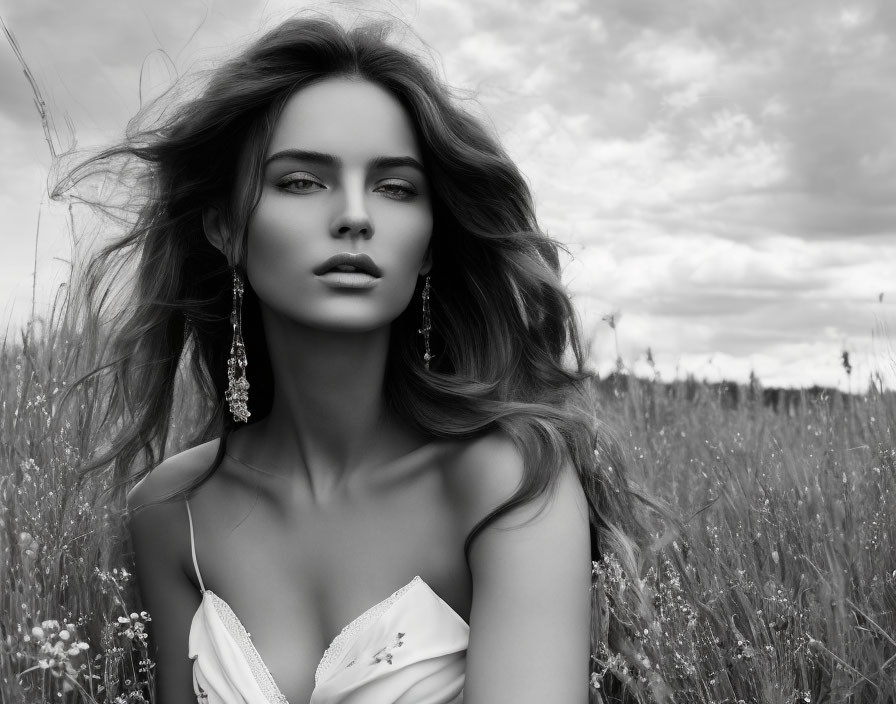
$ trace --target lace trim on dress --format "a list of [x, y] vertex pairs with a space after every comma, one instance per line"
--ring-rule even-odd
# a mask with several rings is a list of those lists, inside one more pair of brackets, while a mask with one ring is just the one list
[[346, 626], [342, 630], [333, 640], [320, 661], [315, 673], [315, 685], [317, 685], [332, 666], [344, 653], [355, 637], [368, 627], [373, 622], [384, 614], [406, 593], [423, 581], [419, 576], [415, 576], [413, 580], [382, 601], [375, 605], [359, 616]]
[[209, 590], [203, 592], [210, 597], [218, 614], [228, 631], [240, 647], [246, 661], [249, 665], [255, 679], [268, 702], [276, 704], [288, 704], [286, 697], [282, 694], [271, 674], [251, 640], [250, 635], [228, 603]]

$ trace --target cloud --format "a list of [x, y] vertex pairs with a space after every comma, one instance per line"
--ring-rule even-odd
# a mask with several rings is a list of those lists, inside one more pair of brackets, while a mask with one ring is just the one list
[[[849, 3], [679, 0], [566, 0], [562, 2], [411, 0], [309, 4], [314, 9], [338, 8], [345, 18], [372, 10], [409, 21], [470, 109], [486, 116], [530, 182], [544, 228], [569, 245], [573, 260], [564, 271], [601, 361], [615, 360], [615, 345], [600, 318], [614, 309], [623, 311], [618, 331], [623, 353], [636, 360], [650, 345], [665, 370], [718, 369], [742, 376], [753, 366], [770, 377], [811, 384], [813, 363], [820, 379], [835, 379], [841, 345], [868, 350], [874, 315], [891, 316], [896, 266], [896, 82], [896, 5], [865, 0]], [[147, 92], [165, 85], [172, 69], [183, 71], [244, 43], [247, 35], [297, 11], [292, 2], [160, 2], [145, 6], [88, 0], [71, 6], [37, 0], [17, 5], [3, 17], [16, 32], [58, 118], [70, 114], [82, 144], [112, 139], [138, 107], [141, 68]], [[45, 163], [41, 132], [24, 82], [8, 51], [0, 62], [4, 99], [0, 104], [0, 158], [10, 166], [1, 191], [8, 234], [32, 231], [40, 191], [20, 175]], [[28, 237], [18, 236], [5, 261], [30, 272]], [[426, 54], [426, 46], [407, 36], [408, 45]], [[881, 291], [887, 292], [884, 304], [872, 305]]]
[[[719, 236], [752, 239], [783, 234], [808, 238], [847, 239], [857, 235], [892, 235], [896, 218], [890, 199], [896, 182], [896, 135], [890, 125], [896, 102], [896, 86], [886, 78], [896, 69], [890, 26], [879, 23], [875, 8], [858, 6], [845, 14], [808, 2], [786, 8], [764, 4], [747, 8], [735, 3], [676, 3], [673, 13], [662, 3], [598, 3], [585, 6], [600, 30], [590, 35], [574, 26], [566, 33], [529, 22], [526, 46], [539, 46], [506, 82], [525, 86], [525, 76], [539, 75], [541, 85], [553, 86], [548, 109], [543, 104], [530, 120], [553, 125], [553, 138], [534, 128], [529, 139], [539, 159], [549, 153], [561, 155], [554, 161], [581, 167], [601, 189], [593, 201], [600, 216], [621, 205], [637, 217], [669, 225], [678, 222], [717, 223]], [[505, 35], [518, 42], [516, 25]]]

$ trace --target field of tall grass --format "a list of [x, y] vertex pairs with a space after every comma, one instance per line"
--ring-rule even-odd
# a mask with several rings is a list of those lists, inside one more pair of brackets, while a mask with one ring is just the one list
[[[602, 386], [603, 413], [620, 431], [630, 453], [631, 471], [650, 493], [669, 503], [685, 523], [684, 532], [658, 535], [657, 548], [641, 556], [641, 585], [654, 608], [638, 611], [631, 596], [633, 587], [611, 554], [595, 567], [597, 586], [631, 644], [622, 653], [603, 649], [592, 670], [594, 701], [745, 703], [896, 702], [896, 394], [872, 386], [867, 394], [806, 399], [793, 414], [777, 414], [746, 393], [735, 408], [708, 385], [663, 384], [629, 378], [626, 387]], [[153, 664], [145, 627], [152, 615], [141, 610], [131, 574], [122, 492], [100, 476], [76, 488], [78, 467], [106, 442], [111, 429], [103, 425], [103, 384], [98, 380], [83, 385], [63, 403], [63, 394], [101, 352], [102, 332], [83, 333], [53, 317], [33, 321], [19, 337], [4, 339], [0, 353], [0, 531], [2, 586], [0, 597], [0, 702], [150, 702]], [[182, 450], [202, 412], [186, 389], [173, 422], [169, 451]]]
[[[631, 624], [631, 637], [642, 642], [642, 666], [631, 668], [610, 652], [599, 668], [628, 683], [644, 701], [666, 692], [674, 701], [747, 703], [896, 702], [896, 394], [873, 388], [865, 395], [846, 396], [835, 393], [813, 401], [806, 396], [793, 415], [775, 413], [762, 405], [762, 395], [747, 396], [736, 408], [709, 386], [698, 386], [693, 399], [683, 383], [662, 387], [647, 381], [630, 384], [626, 394], [607, 394], [607, 411], [627, 433], [638, 476], [654, 495], [669, 502], [686, 522], [685, 533], [644, 559], [642, 578], [656, 610], [649, 624], [634, 613], [616, 613]], [[623, 604], [626, 587], [612, 561], [599, 567], [612, 604]]]

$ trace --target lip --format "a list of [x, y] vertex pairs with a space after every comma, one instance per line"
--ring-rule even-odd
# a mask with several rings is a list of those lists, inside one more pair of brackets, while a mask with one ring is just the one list
[[[332, 276], [338, 275], [352, 277], [369, 276], [377, 279], [382, 276], [382, 271], [367, 254], [345, 252], [332, 256], [313, 270], [314, 275], [322, 276], [326, 274]], [[359, 271], [353, 272], [342, 272], [337, 269], [340, 265], [353, 267]]]
[[379, 279], [365, 272], [350, 272], [330, 271], [318, 276], [318, 280], [329, 287], [336, 289], [369, 289], [378, 285]]

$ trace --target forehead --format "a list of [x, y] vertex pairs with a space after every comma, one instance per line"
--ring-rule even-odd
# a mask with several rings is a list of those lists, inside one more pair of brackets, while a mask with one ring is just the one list
[[299, 90], [289, 98], [275, 125], [267, 155], [286, 149], [299, 149], [329, 153], [348, 161], [354, 158], [363, 159], [378, 156], [411, 156], [420, 159], [420, 153], [413, 125], [407, 113], [397, 99], [382, 87], [371, 82], [346, 78], [325, 80]]

